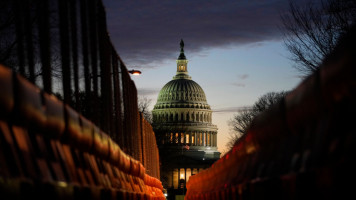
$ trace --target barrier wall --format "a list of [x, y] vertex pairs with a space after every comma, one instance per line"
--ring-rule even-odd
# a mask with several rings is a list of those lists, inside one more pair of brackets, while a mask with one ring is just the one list
[[0, 64], [0, 195], [1, 199], [140, 199], [165, 199], [162, 190], [162, 184], [157, 178], [147, 175], [143, 164], [122, 151], [119, 145], [112, 140], [109, 136], [89, 120], [55, 97], [44, 92], [21, 76]]
[[141, 134], [141, 140], [140, 144], [143, 146], [138, 148], [143, 150], [142, 151], [142, 162], [145, 167], [146, 165], [146, 173], [147, 173], [152, 176], [158, 178], [156, 177], [160, 178], [160, 174], [159, 157], [159, 151], [157, 147], [155, 132], [154, 132], [152, 127], [150, 123], [145, 120], [142, 113], [139, 113], [139, 119], [141, 127], [140, 136]]
[[355, 27], [341, 41], [334, 52], [325, 59], [323, 64], [318, 71], [304, 80], [279, 103], [260, 115], [255, 119], [245, 135], [238, 141], [230, 151], [209, 168], [189, 178], [185, 200], [202, 199], [351, 199], [356, 198], [353, 189], [355, 177], [355, 159], [354, 148], [356, 144], [355, 114], [356, 110], [356, 54], [354, 49], [356, 45], [356, 32]]
[[[141, 126], [137, 106], [137, 89], [125, 65], [113, 45], [107, 29], [105, 8], [101, 0], [1, 0], [0, 7], [0, 64], [8, 67], [42, 89], [49, 94], [55, 94], [65, 103], [92, 122], [111, 137], [125, 153], [144, 163], [146, 168], [152, 168], [148, 173], [157, 171], [159, 159], [144, 162], [141, 148], [142, 144]], [[153, 148], [148, 151], [158, 151], [157, 146], [153, 143], [145, 148]], [[150, 162], [153, 166], [147, 166]]]

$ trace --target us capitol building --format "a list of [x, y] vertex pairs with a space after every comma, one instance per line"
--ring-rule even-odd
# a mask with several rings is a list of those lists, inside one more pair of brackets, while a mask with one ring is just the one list
[[164, 188], [166, 188], [168, 193], [168, 199], [174, 199], [176, 195], [184, 195], [186, 191], [185, 186], [190, 176], [197, 174], [200, 171], [211, 166], [214, 162], [220, 158], [220, 153], [217, 149], [217, 126], [212, 124], [212, 110], [207, 102], [205, 94], [202, 88], [189, 76], [187, 67], [188, 61], [184, 53], [184, 43], [181, 39], [180, 46], [180, 54], [177, 60], [177, 71], [175, 76], [160, 90], [157, 101], [152, 112], [153, 116], [153, 128], [155, 132], [161, 161], [161, 180]]

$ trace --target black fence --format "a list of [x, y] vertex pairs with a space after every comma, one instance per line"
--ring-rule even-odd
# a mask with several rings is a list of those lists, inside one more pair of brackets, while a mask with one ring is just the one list
[[138, 112], [137, 101], [137, 90], [125, 65], [113, 47], [107, 29], [105, 8], [100, 0], [1, 0], [0, 5], [0, 64], [9, 67], [15, 72], [23, 76], [32, 83], [38, 86], [44, 93], [53, 94], [81, 115], [92, 122], [111, 137], [113, 141], [117, 143], [124, 152], [143, 163], [151, 163], [153, 166], [144, 166], [152, 170], [158, 179], [160, 173], [156, 173], [159, 168], [158, 159], [151, 161], [143, 161], [145, 152], [158, 152], [155, 141], [150, 139], [151, 145], [143, 145], [147, 140], [142, 135], [147, 128], [142, 128], [143, 124], [150, 126], [142, 121]]
[[0, 5], [0, 184], [1, 198], [8, 199], [48, 198], [65, 199], [80, 199], [84, 198], [99, 199], [164, 199], [160, 180], [158, 151], [154, 133], [151, 126], [138, 111], [136, 87], [125, 65], [116, 52], [107, 33], [105, 8], [100, 0], [1, 0]]
[[137, 99], [137, 91], [125, 65], [114, 49], [107, 31], [105, 10], [100, 0], [12, 0], [3, 0], [0, 4], [0, 63], [11, 68], [41, 88], [44, 92], [55, 95], [99, 127], [109, 135], [128, 154], [139, 160], [142, 153], [137, 142], [139, 138]]
[[[117, 143], [112, 140], [107, 134], [94, 124], [54, 96], [43, 91], [20, 75], [1, 65], [0, 66], [0, 195], [1, 199], [116, 199], [164, 199], [162, 184], [158, 178], [159, 176], [157, 165], [158, 155], [147, 150], [156, 150], [154, 141], [150, 141], [155, 134], [151, 131], [142, 131], [143, 141], [149, 148], [142, 148], [143, 155], [150, 154], [150, 159], [144, 159], [140, 162], [124, 152]], [[142, 128], [152, 127], [142, 119]]]

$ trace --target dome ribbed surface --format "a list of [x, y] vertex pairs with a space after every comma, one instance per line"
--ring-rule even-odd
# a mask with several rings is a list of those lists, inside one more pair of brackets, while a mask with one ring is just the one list
[[185, 79], [174, 79], [176, 80], [172, 80], [165, 85], [161, 90], [158, 97], [157, 104], [165, 102], [165, 103], [172, 102], [195, 102], [206, 103], [206, 97], [204, 92], [200, 85], [195, 82], [196, 81]]

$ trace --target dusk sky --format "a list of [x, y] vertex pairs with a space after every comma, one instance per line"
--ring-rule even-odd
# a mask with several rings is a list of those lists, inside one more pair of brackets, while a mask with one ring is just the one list
[[205, 92], [207, 100], [213, 111], [213, 124], [218, 125], [218, 151], [226, 151], [225, 145], [229, 138], [230, 128], [227, 123], [237, 112], [240, 107], [251, 106], [260, 97], [268, 92], [290, 91], [300, 83], [299, 73], [292, 67], [293, 63], [288, 59], [289, 54], [283, 45], [280, 16], [288, 11], [288, 0], [170, 0], [166, 1], [150, 0], [133, 1], [103, 0], [106, 8], [108, 29], [112, 41], [118, 53], [128, 69], [137, 69], [142, 71], [141, 76], [131, 76], [137, 87], [139, 96], [144, 96], [152, 100], [150, 109], [152, 109], [157, 100], [158, 94], [161, 88], [172, 79], [176, 72], [176, 60], [179, 54], [179, 43], [182, 38], [185, 43], [185, 54], [188, 60], [188, 71], [193, 80], [199, 84]]

